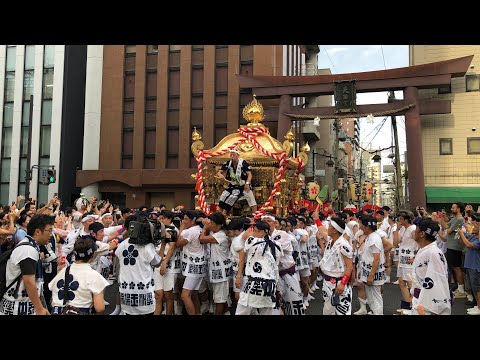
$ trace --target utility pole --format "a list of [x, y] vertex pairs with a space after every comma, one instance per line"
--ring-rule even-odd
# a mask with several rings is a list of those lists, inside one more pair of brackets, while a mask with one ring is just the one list
[[32, 135], [32, 129], [33, 107], [33, 102], [34, 96], [30, 94], [30, 107], [28, 127], [28, 140], [27, 157], [25, 180], [25, 201], [26, 203], [29, 199], [30, 191], [30, 182], [32, 178], [31, 165], [31, 157]]
[[[404, 207], [403, 200], [402, 171], [401, 173], [400, 161], [399, 148], [398, 133], [396, 121], [396, 117], [392, 115], [391, 118], [393, 132], [394, 136], [395, 158], [396, 187], [395, 198], [395, 205], [397, 212]], [[390, 91], [389, 94], [389, 100], [394, 100], [395, 96], [394, 91]]]
[[[339, 170], [338, 163], [339, 139], [339, 120], [335, 119], [334, 127], [335, 129], [334, 150], [334, 161], [335, 163], [334, 168], [333, 181], [333, 185], [334, 189], [337, 189], [337, 191], [342, 191], [337, 188], [338, 178], [338, 168]], [[340, 201], [340, 193], [338, 196], [337, 206], [337, 210], [341, 209], [339, 205]]]

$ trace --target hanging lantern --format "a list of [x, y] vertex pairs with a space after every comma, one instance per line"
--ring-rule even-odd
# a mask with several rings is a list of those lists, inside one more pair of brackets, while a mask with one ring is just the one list
[[380, 162], [381, 160], [381, 156], [377, 154], [375, 155], [374, 155], [372, 159], [373, 159], [374, 162]]
[[327, 166], [329, 167], [333, 167], [334, 165], [334, 161], [331, 159], [329, 159], [326, 163]]

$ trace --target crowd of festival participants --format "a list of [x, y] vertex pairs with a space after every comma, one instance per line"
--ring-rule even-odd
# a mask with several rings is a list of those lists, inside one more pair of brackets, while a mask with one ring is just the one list
[[[423, 208], [394, 212], [387, 206], [379, 210], [330, 212], [326, 214], [301, 210], [282, 219], [268, 213], [255, 220], [252, 216], [227, 216], [219, 211], [209, 215], [179, 206], [170, 212], [163, 206], [137, 209], [119, 208], [106, 201], [78, 199], [72, 207], [63, 207], [57, 196], [37, 207], [34, 201], [27, 201], [21, 209], [18, 205], [24, 200], [20, 195], [15, 203], [0, 208], [0, 235], [1, 253], [13, 249], [6, 264], [6, 290], [0, 303], [0, 313], [5, 315], [88, 314], [105, 314], [105, 290], [110, 285], [115, 293], [115, 308], [110, 315], [199, 315], [208, 313], [216, 315], [304, 315], [314, 295], [323, 297], [323, 315], [352, 315], [353, 289], [356, 285], [360, 308], [354, 315], [384, 314], [382, 293], [385, 282], [398, 284], [401, 291], [398, 311], [404, 314], [450, 314], [453, 298], [467, 298], [468, 315], [480, 315], [480, 248], [479, 235], [480, 213], [459, 202], [453, 203], [449, 213], [444, 211], [428, 214]], [[168, 229], [160, 244], [139, 244], [132, 241], [128, 228], [132, 221], [143, 221], [147, 218], [154, 222], [163, 223]], [[397, 280], [391, 277], [393, 265], [396, 269]]]

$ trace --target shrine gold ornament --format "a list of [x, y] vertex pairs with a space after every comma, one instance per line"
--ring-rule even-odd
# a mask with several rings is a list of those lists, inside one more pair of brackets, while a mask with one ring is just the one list
[[198, 200], [197, 204], [206, 214], [210, 214], [212, 202], [217, 204], [223, 191], [229, 184], [215, 176], [223, 163], [231, 159], [229, 150], [234, 149], [238, 151], [241, 158], [247, 161], [250, 165], [252, 173], [252, 187], [259, 209], [255, 215], [259, 216], [264, 212], [276, 210], [277, 215], [284, 215], [288, 212], [290, 200], [299, 196], [300, 192], [298, 188], [299, 173], [308, 162], [308, 156], [304, 151], [300, 152], [296, 158], [292, 157], [293, 142], [294, 136], [292, 130], [287, 133], [283, 144], [271, 136], [268, 129], [260, 122], [265, 118], [263, 106], [254, 96], [252, 101], [243, 108], [243, 117], [249, 124], [241, 125], [237, 132], [228, 135], [222, 139], [211, 149], [204, 149], [204, 144], [201, 140], [201, 136], [195, 128], [192, 134], [192, 152], [197, 161], [196, 188], [198, 192]]

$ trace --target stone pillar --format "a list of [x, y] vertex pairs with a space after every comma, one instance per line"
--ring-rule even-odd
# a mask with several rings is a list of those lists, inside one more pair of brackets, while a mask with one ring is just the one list
[[409, 87], [404, 90], [404, 98], [408, 104], [412, 103], [416, 105], [405, 113], [405, 121], [407, 152], [408, 176], [410, 208], [414, 208], [417, 206], [426, 207], [426, 200], [424, 182], [424, 171], [423, 162], [422, 141], [420, 117], [418, 103], [418, 89], [414, 87]]
[[291, 121], [289, 117], [283, 114], [290, 112], [291, 108], [292, 99], [290, 95], [282, 95], [280, 99], [278, 118], [277, 139], [283, 143], [285, 134], [287, 133], [291, 126]]

